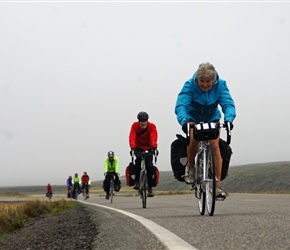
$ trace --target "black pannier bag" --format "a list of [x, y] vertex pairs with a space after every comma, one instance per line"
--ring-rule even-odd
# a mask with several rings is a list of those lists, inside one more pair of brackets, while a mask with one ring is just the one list
[[184, 182], [184, 178], [182, 177], [185, 173], [185, 169], [187, 162], [187, 139], [182, 136], [183, 135], [177, 134], [176, 136], [177, 138], [171, 144], [170, 159], [171, 157], [171, 165], [174, 177], [179, 181]]
[[53, 193], [50, 191], [47, 191], [46, 193], [46, 197], [49, 197], [50, 194], [52, 197]]
[[209, 123], [203, 123], [195, 124], [194, 127], [194, 136], [195, 140], [200, 141], [213, 140], [218, 138], [219, 134], [219, 123], [211, 122]]
[[230, 146], [229, 146], [227, 142], [220, 138], [219, 141], [219, 146], [222, 159], [222, 166], [221, 181], [226, 178], [226, 177], [228, 174], [229, 165], [231, 156], [232, 154], [232, 150]]
[[114, 190], [117, 192], [119, 192], [121, 188], [121, 182], [119, 178], [118, 180], [116, 179], [114, 183]]

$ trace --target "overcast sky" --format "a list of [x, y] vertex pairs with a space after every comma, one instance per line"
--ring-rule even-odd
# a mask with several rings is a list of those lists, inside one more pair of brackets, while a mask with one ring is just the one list
[[232, 135], [232, 166], [254, 163], [289, 161], [289, 123], [290, 89], [289, 85], [290, 49], [290, 3], [260, 2], [116, 2], [12, 2], [0, 1], [0, 157], [1, 179], [0, 186], [45, 185], [49, 182], [53, 185], [65, 184], [68, 175], [87, 171], [93, 181], [103, 179], [103, 162], [108, 150], [113, 150], [120, 161], [122, 176], [130, 160], [128, 136], [131, 125], [136, 119], [137, 113], [143, 110], [149, 113], [149, 120], [157, 125], [159, 136], [159, 151], [158, 166], [161, 171], [171, 171], [170, 158], [170, 145], [177, 133], [182, 133], [174, 112], [176, 98], [183, 85], [193, 74], [201, 62], [211, 62], [216, 68], [221, 78], [226, 80], [237, 108], [237, 114]]

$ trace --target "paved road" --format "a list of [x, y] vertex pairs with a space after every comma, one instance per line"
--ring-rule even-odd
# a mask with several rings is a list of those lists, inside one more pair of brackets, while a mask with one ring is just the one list
[[[103, 197], [96, 197], [92, 196], [87, 202], [95, 212], [99, 222], [101, 230], [104, 228], [103, 238], [111, 230], [110, 236], [114, 238], [113, 233], [116, 227], [120, 227], [117, 231], [118, 236], [115, 245], [110, 245], [110, 249], [131, 249], [197, 249], [202, 250], [217, 249], [286, 249], [290, 250], [290, 194], [263, 194], [232, 194], [223, 202], [217, 202], [214, 216], [211, 217], [206, 214], [200, 217], [197, 206], [197, 202], [193, 195], [181, 195], [159, 196], [148, 199], [147, 209], [143, 209], [141, 205], [141, 201], [139, 197], [124, 197], [115, 195], [113, 205]], [[99, 249], [107, 249], [105, 240], [101, 244]], [[140, 241], [140, 234], [148, 240], [146, 242]], [[157, 239], [162, 239], [164, 247], [160, 244]], [[145, 227], [141, 226], [140, 222], [144, 223]], [[156, 237], [153, 236], [157, 233]]]

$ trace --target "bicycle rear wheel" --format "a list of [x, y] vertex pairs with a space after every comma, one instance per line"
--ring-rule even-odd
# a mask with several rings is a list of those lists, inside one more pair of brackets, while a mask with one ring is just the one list
[[147, 175], [146, 171], [142, 171], [141, 173], [140, 180], [140, 187], [139, 191], [142, 201], [142, 207], [145, 208], [146, 208], [147, 191]]
[[215, 208], [216, 184], [215, 165], [213, 150], [211, 146], [209, 144], [207, 152], [207, 158], [206, 156], [207, 161], [206, 170], [206, 176], [208, 180], [206, 183], [206, 196], [207, 210], [209, 215], [212, 216], [214, 213]]
[[85, 201], [86, 198], [86, 186], [84, 184], [83, 189], [83, 197]]
[[196, 165], [196, 184], [195, 195], [198, 200], [198, 206], [200, 214], [200, 215], [204, 215], [205, 209], [206, 194], [204, 190], [203, 176], [203, 154], [201, 153], [197, 155]]
[[73, 193], [72, 188], [70, 188], [69, 193], [69, 197], [71, 202], [73, 198]]
[[114, 187], [114, 182], [113, 178], [111, 178], [110, 183], [110, 199], [111, 203], [113, 203], [113, 199]]

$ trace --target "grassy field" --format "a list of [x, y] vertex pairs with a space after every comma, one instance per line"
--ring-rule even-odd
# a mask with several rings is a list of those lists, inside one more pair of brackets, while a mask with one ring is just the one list
[[[227, 178], [223, 180], [221, 186], [230, 193], [236, 192], [267, 193], [290, 193], [290, 161], [285, 162], [278, 162], [257, 164], [253, 164], [231, 167], [230, 166]], [[160, 171], [160, 181], [158, 186], [154, 188], [155, 193], [156, 195], [181, 193], [185, 193], [189, 192], [189, 186], [182, 182], [177, 181], [173, 176], [172, 171]], [[18, 187], [0, 188], [0, 196], [7, 196], [11, 193], [15, 195], [22, 195], [45, 194], [45, 186], [28, 186], [24, 187]], [[118, 195], [136, 195], [136, 191], [131, 187], [126, 186], [125, 176], [121, 176], [122, 187]], [[104, 191], [102, 189], [102, 181], [94, 181], [91, 186], [90, 194], [104, 195]], [[66, 187], [62, 185], [57, 186], [53, 186], [54, 195], [61, 194], [66, 194]]]

